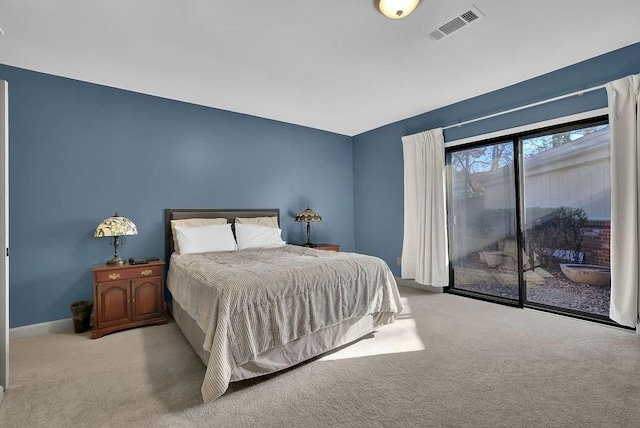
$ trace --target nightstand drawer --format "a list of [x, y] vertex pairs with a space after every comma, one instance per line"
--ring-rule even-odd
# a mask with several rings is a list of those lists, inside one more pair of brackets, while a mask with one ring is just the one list
[[141, 278], [153, 276], [161, 276], [163, 272], [163, 267], [158, 265], [141, 265], [134, 268], [126, 268], [108, 271], [98, 272], [95, 273], [96, 277], [96, 282], [100, 283], [128, 279]]

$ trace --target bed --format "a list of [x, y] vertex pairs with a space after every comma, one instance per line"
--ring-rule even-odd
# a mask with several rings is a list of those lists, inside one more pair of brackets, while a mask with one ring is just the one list
[[379, 326], [393, 322], [403, 309], [395, 280], [388, 266], [379, 258], [358, 254], [323, 251], [294, 245], [284, 245], [184, 254], [176, 253], [172, 220], [201, 219], [226, 219], [237, 235], [236, 219], [240, 222], [271, 218], [279, 225], [279, 209], [249, 210], [165, 209], [166, 260], [170, 263], [166, 282], [173, 299], [169, 305], [173, 318], [199, 357], [207, 367], [201, 390], [204, 402], [215, 400], [225, 392], [230, 382], [252, 378], [285, 369], [370, 334]]

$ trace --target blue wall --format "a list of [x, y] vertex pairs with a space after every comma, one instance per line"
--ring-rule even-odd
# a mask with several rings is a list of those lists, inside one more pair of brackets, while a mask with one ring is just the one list
[[323, 222], [313, 224], [312, 239], [317, 242], [339, 243], [345, 251], [354, 251], [353, 162], [351, 137], [259, 118], [163, 99], [0, 65], [0, 79], [9, 81], [10, 182], [10, 328], [70, 317], [69, 306], [74, 300], [93, 299], [91, 265], [109, 260], [114, 252], [107, 239], [94, 239], [93, 233], [98, 223], [116, 211], [134, 221], [138, 227], [139, 235], [125, 238], [120, 252], [122, 257], [164, 256], [164, 208], [280, 208], [284, 240], [296, 243], [307, 241], [304, 225], [294, 223], [293, 216], [309, 205], [323, 217]]
[[[382, 257], [398, 276], [396, 257], [401, 256], [403, 228], [403, 166], [401, 136], [444, 126], [608, 82], [619, 77], [640, 72], [640, 43], [534, 79], [364, 133], [353, 138], [280, 122], [163, 99], [0, 65], [0, 79], [9, 81], [10, 183], [10, 328], [70, 317], [69, 306], [75, 300], [92, 299], [91, 265], [110, 259], [112, 252], [107, 240], [92, 237], [97, 223], [117, 211], [136, 222], [140, 235], [125, 238], [121, 251], [122, 257], [164, 255], [163, 209], [168, 208], [280, 208], [284, 239], [293, 243], [306, 241], [304, 226], [293, 222], [294, 215], [309, 205], [323, 216], [323, 223], [313, 224], [313, 241], [339, 243], [345, 251], [356, 251]], [[606, 106], [606, 93], [601, 91], [445, 131], [446, 140], [462, 138]]]
[[[401, 137], [426, 130], [453, 124], [572, 92], [606, 83], [612, 80], [640, 72], [640, 43], [638, 43], [512, 86], [435, 110], [358, 135], [353, 138], [355, 223], [356, 250], [362, 253], [375, 255], [384, 259], [398, 276], [401, 272], [395, 261], [402, 254], [403, 227], [403, 159]], [[600, 108], [607, 106], [606, 90], [602, 89], [583, 95], [482, 121], [445, 131], [445, 141], [468, 137]]]

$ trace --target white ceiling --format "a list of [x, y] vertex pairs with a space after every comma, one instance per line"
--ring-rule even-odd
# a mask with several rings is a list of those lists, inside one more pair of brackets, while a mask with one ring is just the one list
[[[0, 0], [0, 27], [6, 35], [0, 37], [0, 63], [129, 90], [322, 129], [350, 136], [528, 79], [639, 41], [640, 0], [423, 0], [412, 15], [400, 20], [390, 20], [377, 11], [375, 0], [125, 0], [95, 1], [79, 0]], [[474, 3], [487, 17], [436, 43], [427, 36], [430, 31], [470, 8]]]

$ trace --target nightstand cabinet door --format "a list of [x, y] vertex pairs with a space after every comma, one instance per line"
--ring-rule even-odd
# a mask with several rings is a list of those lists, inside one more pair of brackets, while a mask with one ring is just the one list
[[132, 295], [132, 321], [140, 321], [160, 317], [162, 316], [162, 285], [160, 277], [148, 278], [135, 279], [131, 281]]
[[129, 281], [124, 280], [108, 283], [100, 283], [96, 285], [96, 313], [100, 313], [100, 317], [95, 317], [95, 322], [98, 329], [106, 328], [129, 322], [130, 318], [130, 301]]

